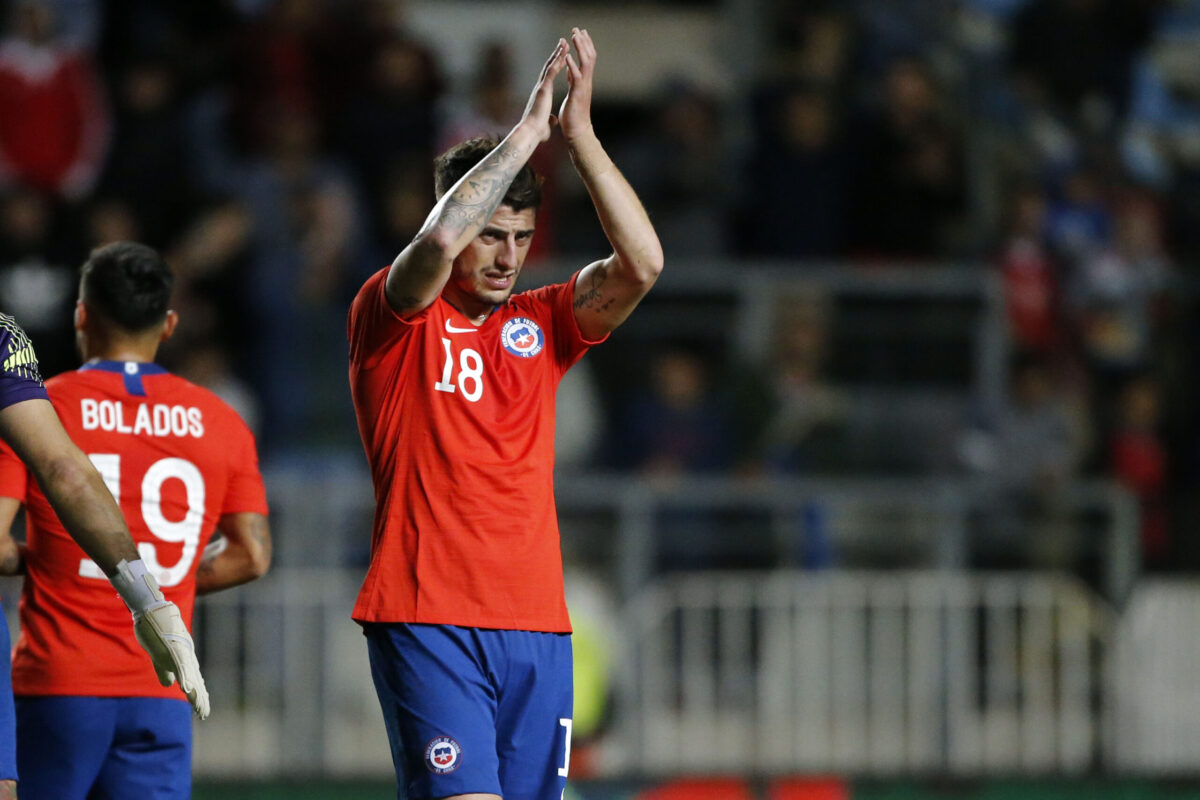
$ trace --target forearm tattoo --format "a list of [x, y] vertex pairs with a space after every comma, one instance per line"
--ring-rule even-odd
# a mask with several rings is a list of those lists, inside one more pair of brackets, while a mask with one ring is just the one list
[[477, 165], [446, 199], [438, 223], [457, 236], [472, 227], [481, 227], [489, 220], [501, 203], [513, 179], [525, 161], [514, 146], [507, 142], [503, 142]]
[[574, 309], [587, 309], [599, 312], [607, 310], [614, 301], [610, 296], [607, 300], [600, 289], [607, 280], [607, 266], [599, 265], [592, 271], [588, 288], [577, 297], [574, 302]]

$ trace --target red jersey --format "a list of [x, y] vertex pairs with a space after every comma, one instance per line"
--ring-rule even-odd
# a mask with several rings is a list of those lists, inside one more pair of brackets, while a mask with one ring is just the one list
[[[199, 557], [222, 515], [241, 512], [268, 513], [253, 436], [237, 414], [215, 395], [150, 363], [97, 362], [45, 382], [50, 398], [70, 438], [89, 456], [118, 502], [140, 554], [168, 600], [175, 602], [190, 629]], [[13, 688], [16, 695], [128, 696], [180, 698], [178, 686], [162, 687], [134, 635], [129, 612], [101, 570], [66, 532], [31, 474], [9, 448], [0, 448], [0, 495], [20, 499], [26, 507], [26, 574], [20, 604], [20, 631], [13, 658]]]
[[350, 381], [360, 433], [371, 469], [377, 506], [372, 531], [371, 562], [352, 616], [360, 622], [412, 622], [551, 632], [570, 632], [564, 597], [560, 543], [552, 485], [555, 391], [562, 376], [592, 344], [580, 333], [573, 311], [574, 280], [514, 295], [477, 327], [441, 297], [416, 315], [402, 319], [389, 307], [385, 295], [386, 268], [371, 277], [356, 296], [349, 313]]

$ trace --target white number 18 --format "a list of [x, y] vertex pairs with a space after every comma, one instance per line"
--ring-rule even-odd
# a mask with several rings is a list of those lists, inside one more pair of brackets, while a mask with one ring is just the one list
[[445, 351], [445, 361], [443, 367], [441, 380], [434, 384], [435, 390], [454, 394], [456, 387], [468, 401], [475, 402], [479, 400], [483, 391], [483, 363], [480, 354], [473, 349], [465, 348], [459, 354], [459, 367], [457, 387], [452, 381], [453, 377], [454, 359], [450, 340], [444, 336], [441, 340]]

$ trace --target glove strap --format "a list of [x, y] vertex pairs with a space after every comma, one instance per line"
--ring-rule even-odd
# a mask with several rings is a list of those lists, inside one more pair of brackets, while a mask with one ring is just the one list
[[135, 618], [139, 618], [155, 608], [168, 604], [153, 576], [148, 571], [143, 560], [139, 559], [132, 562], [123, 559], [117, 565], [117, 574], [110, 580]]

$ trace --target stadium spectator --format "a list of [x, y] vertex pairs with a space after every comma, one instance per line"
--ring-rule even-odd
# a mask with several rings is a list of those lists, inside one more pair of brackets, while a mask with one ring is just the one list
[[664, 249], [682, 258], [713, 258], [728, 252], [727, 171], [717, 99], [709, 93], [683, 79], [668, 82], [657, 98], [653, 120], [643, 134], [630, 137], [620, 149], [619, 160], [627, 166], [627, 175], [652, 215]]
[[1017, 187], [1008, 199], [1007, 224], [997, 263], [1004, 283], [1009, 335], [1019, 349], [1051, 356], [1061, 351], [1067, 338], [1062, 311], [1062, 293], [1058, 264], [1046, 243], [1047, 201], [1044, 191], [1039, 187], [1031, 184]]
[[1056, 256], [1062, 260], [1062, 268], [1069, 274], [1082, 261], [1093, 256], [1107, 246], [1112, 236], [1113, 218], [1105, 182], [1098, 169], [1088, 163], [1076, 163], [1068, 168], [1061, 180], [1052, 183], [1051, 200], [1047, 211], [1046, 226], [1047, 242]]
[[1086, 425], [1080, 422], [1076, 400], [1065, 391], [1052, 365], [1041, 355], [1020, 353], [1013, 360], [1005, 403], [992, 418], [978, 420], [965, 434], [960, 449], [966, 466], [976, 475], [987, 479], [988, 497], [980, 511], [973, 565], [1036, 568], [1071, 568], [1082, 553], [1077, 521], [1070, 519], [1063, 501], [1063, 490], [1078, 476], [1086, 453]]
[[83, 235], [89, 250], [116, 241], [134, 241], [141, 235], [142, 227], [141, 220], [126, 202], [112, 198], [97, 198], [88, 204], [85, 214]]
[[473, 137], [494, 135], [498, 132], [509, 129], [521, 113], [521, 99], [513, 89], [513, 56], [510, 45], [499, 40], [485, 42], [480, 49], [469, 93], [465, 97], [454, 95], [446, 98], [443, 122], [436, 141], [437, 152], [442, 152], [457, 143]]
[[21, 0], [12, 5], [8, 35], [0, 42], [0, 186], [21, 183], [72, 201], [82, 199], [95, 183], [108, 148], [111, 127], [102, 85], [88, 55], [57, 38], [52, 6], [42, 0]]
[[[337, 125], [337, 149], [346, 159], [375, 218], [373, 228], [386, 238], [392, 210], [389, 206], [396, 180], [414, 180], [416, 170], [409, 165], [420, 163], [417, 191], [426, 187], [428, 171], [427, 165], [435, 153], [436, 111], [442, 88], [437, 64], [429, 50], [413, 39], [396, 37], [381, 45], [375, 55], [368, 88], [359, 98], [349, 104]], [[414, 229], [404, 241], [410, 240]]]
[[788, 294], [777, 302], [771, 344], [767, 359], [742, 381], [736, 397], [740, 468], [750, 473], [807, 474], [833, 469], [845, 456], [839, 453], [838, 433], [848, 412], [848, 397], [827, 377], [829, 300], [815, 294]]
[[1161, 430], [1161, 388], [1157, 380], [1147, 372], [1128, 379], [1118, 395], [1115, 425], [1108, 442], [1108, 465], [1112, 475], [1136, 497], [1140, 506], [1141, 551], [1144, 567], [1157, 571], [1168, 566], [1172, 555], [1170, 525], [1166, 504], [1166, 493], [1170, 478], [1168, 456]]
[[115, 137], [95, 194], [119, 199], [128, 207], [139, 222], [140, 231], [136, 236], [119, 238], [149, 241], [160, 248], [175, 236], [194, 212], [195, 199], [176, 76], [166, 59], [146, 57], [130, 62], [121, 71], [116, 80], [115, 101]]
[[[734, 464], [736, 445], [735, 418], [727, 396], [717, 389], [717, 380], [703, 346], [667, 342], [651, 352], [644, 386], [639, 386], [620, 411], [614, 430], [615, 463], [661, 488], [685, 487], [693, 476], [712, 477], [729, 473]], [[724, 524], [724, 514], [679, 503], [658, 509], [655, 518], [655, 567], [662, 571], [744, 566], [752, 551], [756, 557], [762, 548], [753, 547], [747, 537], [730, 537], [730, 528]]]
[[[830, 313], [829, 298], [816, 291], [787, 293], [776, 301], [768, 357], [736, 382], [733, 399], [738, 471], [744, 475], [794, 476], [839, 472], [851, 461], [845, 429], [850, 413], [849, 396], [827, 376], [826, 363], [829, 357]], [[820, 498], [805, 501], [793, 519], [796, 546], [787, 557], [790, 563], [812, 569], [830, 567], [835, 561], [835, 550], [829, 528], [830, 509]], [[740, 534], [739, 540], [751, 540], [772, 525], [771, 520], [759, 518], [754, 526]], [[752, 512], [741, 512], [741, 520], [753, 519]], [[767, 553], [771, 548], [760, 543], [759, 549]]]
[[620, 432], [615, 454], [616, 464], [648, 476], [669, 479], [697, 473], [715, 474], [728, 470], [733, 463], [732, 417], [724, 399], [716, 390], [708, 361], [689, 345], [664, 345], [650, 356], [646, 385], [627, 401], [614, 428]]
[[[353, 4], [343, 13], [329, 0], [272, 0], [264, 13], [237, 28], [230, 62], [231, 127], [237, 152], [250, 156], [266, 156], [276, 144], [275, 117], [280, 114], [304, 116], [311, 120], [315, 138], [323, 147], [333, 134], [338, 115], [367, 83], [361, 65], [368, 62], [374, 50], [371, 32], [362, 32], [360, 22], [371, 17], [361, 17], [353, 12], [365, 10]], [[385, 31], [376, 31], [375, 36], [385, 35]]]
[[852, 66], [859, 41], [854, 18], [840, 2], [815, 2], [800, 4], [785, 1], [775, 3], [768, 16], [775, 54], [768, 61], [771, 74], [784, 83], [797, 83], [820, 86], [836, 96], [849, 91], [852, 80]]
[[1156, 325], [1155, 316], [1168, 285], [1171, 269], [1162, 245], [1160, 215], [1152, 199], [1143, 193], [1129, 192], [1116, 208], [1112, 244], [1092, 251], [1075, 263], [1068, 287], [1068, 300], [1084, 353], [1094, 373], [1098, 375], [1126, 374], [1150, 365]]
[[889, 259], [938, 258], [951, 254], [962, 237], [961, 229], [967, 201], [961, 132], [947, 115], [948, 98], [927, 65], [916, 58], [900, 57], [890, 63], [881, 81], [882, 106], [854, 121], [854, 142], [851, 158], [856, 167], [849, 200], [849, 252], [860, 257]]
[[833, 98], [821, 87], [797, 83], [765, 91], [756, 105], [756, 135], [742, 180], [743, 207], [735, 241], [745, 255], [792, 258], [829, 258], [841, 255], [846, 243], [850, 164]]

